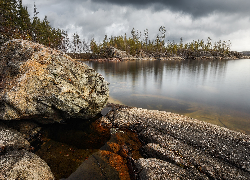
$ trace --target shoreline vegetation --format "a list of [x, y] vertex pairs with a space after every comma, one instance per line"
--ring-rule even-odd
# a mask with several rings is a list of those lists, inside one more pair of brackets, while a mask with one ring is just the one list
[[90, 43], [90, 52], [86, 53], [82, 53], [79, 49], [75, 48], [75, 52], [67, 53], [74, 59], [79, 59], [95, 61], [112, 61], [135, 60], [181, 60], [192, 59], [201, 60], [205, 59], [209, 60], [234, 59], [250, 59], [250, 52], [239, 52], [230, 50], [231, 44], [230, 40], [224, 41], [212, 42], [212, 40], [209, 36], [206, 41], [202, 40], [194, 40], [188, 43], [183, 43], [183, 38], [181, 38], [179, 43], [169, 41], [165, 42], [166, 37], [165, 36], [166, 30], [164, 26], [159, 27], [159, 32], [154, 40], [149, 40], [148, 29], [144, 30], [144, 35], [133, 28], [131, 32], [131, 36], [127, 37], [126, 33], [124, 36], [111, 36], [109, 39], [106, 34], [101, 43], [97, 43], [93, 38]]
[[90, 40], [83, 39], [75, 32], [71, 38], [66, 31], [52, 27], [49, 22], [46, 15], [42, 21], [37, 17], [38, 11], [36, 6], [34, 3], [34, 12], [33, 17], [30, 17], [26, 7], [22, 6], [22, 1], [0, 0], [0, 18], [2, 26], [0, 29], [0, 46], [9, 40], [14, 39], [22, 39], [32, 41], [61, 51], [76, 59], [96, 61], [112, 61], [135, 60], [168, 60], [203, 59], [219, 60], [222, 59], [250, 59], [250, 51], [244, 52], [230, 51], [231, 45], [230, 40], [226, 41], [221, 40], [213, 42], [209, 36], [206, 40], [194, 40], [188, 43], [184, 43], [182, 36], [178, 42], [167, 40], [166, 34], [167, 30], [164, 26], [160, 27], [155, 39], [150, 38], [148, 28], [141, 32], [132, 28], [130, 37], [126, 34], [118, 36], [114, 36], [108, 37], [106, 34], [102, 42], [98, 42], [93, 38]]

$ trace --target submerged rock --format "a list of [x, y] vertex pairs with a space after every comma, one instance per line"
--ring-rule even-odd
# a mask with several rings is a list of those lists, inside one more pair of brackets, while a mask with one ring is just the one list
[[70, 57], [59, 51], [57, 51], [39, 44], [24, 40], [12, 40], [7, 42], [1, 47], [0, 54], [0, 119], [5, 120], [32, 118], [45, 122], [46, 119], [52, 121], [59, 121], [70, 118], [81, 118], [85, 119], [93, 117], [99, 113], [105, 105], [109, 95], [108, 84], [101, 75], [91, 68], [80, 62], [73, 61]]
[[105, 116], [110, 120], [106, 120], [108, 124], [112, 123], [112, 126], [121, 129], [127, 129], [131, 130], [137, 134], [144, 145], [141, 149], [143, 157], [135, 161], [135, 166], [140, 179], [227, 179], [249, 179], [250, 175], [250, 137], [244, 134], [184, 116], [164, 111], [150, 110], [128, 107], [120, 107], [112, 105], [113, 109]]
[[[116, 180], [118, 179], [123, 180], [127, 180], [134, 179], [134, 174], [132, 165], [130, 164], [134, 162], [134, 159], [138, 159], [142, 156], [139, 153], [139, 149], [141, 148], [141, 144], [136, 134], [130, 131], [123, 131], [112, 128], [111, 131], [111, 137], [109, 141], [97, 152], [93, 154], [79, 166], [79, 168], [67, 178], [67, 180], [84, 179], [96, 179], [100, 180], [105, 179]], [[108, 119], [101, 117], [100, 122], [108, 126]]]

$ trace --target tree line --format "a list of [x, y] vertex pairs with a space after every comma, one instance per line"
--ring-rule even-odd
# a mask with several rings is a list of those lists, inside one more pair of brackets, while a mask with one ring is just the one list
[[114, 47], [120, 50], [125, 51], [134, 56], [138, 56], [142, 52], [148, 55], [159, 56], [176, 56], [174, 55], [183, 56], [188, 56], [188, 54], [200, 53], [201, 52], [210, 53], [213, 55], [227, 56], [230, 52], [231, 43], [229, 39], [229, 41], [223, 41], [219, 40], [219, 41], [213, 43], [211, 38], [209, 36], [205, 42], [203, 39], [194, 40], [188, 43], [183, 43], [183, 38], [180, 38], [180, 42], [170, 41], [165, 42], [166, 36], [166, 30], [164, 26], [161, 26], [157, 35], [155, 39], [151, 40], [149, 38], [149, 33], [147, 28], [143, 33], [137, 31], [133, 28], [131, 31], [131, 36], [129, 37], [125, 34], [124, 36], [120, 35], [121, 36], [111, 36], [109, 39], [106, 34], [101, 44], [92, 39], [90, 44], [90, 48], [93, 54], [100, 58], [106, 58], [110, 55], [109, 51], [110, 47]]

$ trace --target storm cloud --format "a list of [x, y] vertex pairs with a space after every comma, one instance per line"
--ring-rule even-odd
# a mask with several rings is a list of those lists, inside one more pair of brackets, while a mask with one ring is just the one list
[[[145, 0], [125, 0], [127, 1], [116, 0], [35, 0], [38, 12], [38, 17], [42, 20], [46, 14], [50, 23], [53, 27], [66, 30], [71, 37], [76, 31], [84, 41], [90, 41], [91, 38], [95, 38], [98, 41], [102, 41], [105, 35], [112, 36], [125, 35], [130, 36], [132, 28], [134, 28], [143, 34], [144, 30], [148, 28], [149, 34], [149, 38], [154, 39], [158, 33], [159, 26], [165, 26], [166, 30], [166, 40], [178, 42], [182, 36], [184, 43], [194, 40], [201, 39], [206, 40], [208, 36], [214, 41], [223, 40], [227, 41], [231, 39], [232, 45], [231, 49], [239, 51], [250, 50], [250, 15], [249, 13], [250, 1], [246, 0], [177, 0], [170, 0], [166, 1], [160, 0], [153, 1]], [[23, 0], [23, 4], [27, 7], [32, 17], [33, 11], [34, 2], [27, 0]]]
[[128, 5], [139, 8], [143, 8], [151, 6], [155, 8], [157, 10], [161, 10], [165, 8], [167, 8], [173, 11], [177, 11], [189, 14], [196, 18], [201, 16], [205, 16], [214, 12], [233, 13], [239, 13], [248, 15], [247, 14], [249, 13], [250, 1], [246, 0], [192, 0], [153, 0], [155, 1], [149, 0], [96, 0], [92, 0], [95, 2], [103, 3], [107, 3], [121, 5], [121, 6]]

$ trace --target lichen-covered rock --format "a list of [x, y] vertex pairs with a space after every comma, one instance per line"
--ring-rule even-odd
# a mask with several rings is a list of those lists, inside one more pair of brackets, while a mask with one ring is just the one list
[[74, 61], [68, 56], [63, 53], [33, 42], [22, 40], [12, 40], [5, 43], [0, 50], [0, 119], [5, 120], [9, 120], [26, 118], [45, 119], [56, 121], [60, 121], [69, 118], [81, 118], [85, 119], [93, 117], [100, 112], [105, 105], [109, 95], [108, 83], [104, 79], [103, 77], [94, 70], [83, 63]]
[[21, 150], [19, 151], [11, 151], [1, 156], [0, 161], [0, 179], [5, 179], [12, 180], [17, 179], [38, 180], [51, 180], [55, 179], [48, 165], [40, 158], [36, 155], [32, 153], [25, 150]]
[[110, 120], [106, 123], [112, 123], [112, 126], [121, 129], [129, 129], [138, 134], [140, 140], [143, 142], [144, 146], [142, 147], [143, 157], [135, 161], [135, 165], [140, 179], [226, 179], [249, 179], [250, 175], [250, 137], [244, 134], [184, 116], [164, 111], [150, 110], [128, 107], [116, 107], [112, 105], [113, 109], [105, 116]]
[[7, 126], [0, 124], [0, 155], [8, 151], [18, 150], [20, 149], [24, 149], [28, 150], [30, 145], [30, 143], [25, 139], [24, 138], [21, 133], [17, 132], [16, 130], [10, 129]]
[[30, 144], [20, 133], [15, 130], [9, 128], [1, 123], [0, 126], [0, 179], [25, 179], [50, 180], [55, 179], [48, 165], [40, 158], [36, 155], [26, 150], [29, 150]]

